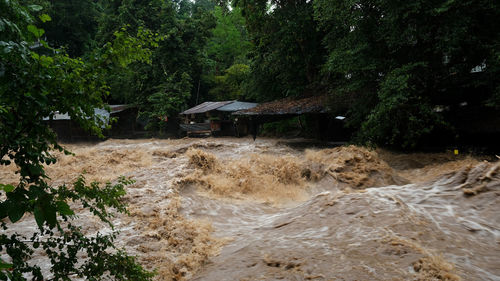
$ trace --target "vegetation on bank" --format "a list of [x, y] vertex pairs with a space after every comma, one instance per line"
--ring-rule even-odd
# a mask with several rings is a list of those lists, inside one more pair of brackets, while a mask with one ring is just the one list
[[[142, 31], [157, 39], [155, 47], [150, 49], [150, 63], [136, 60], [125, 67], [108, 66], [103, 79], [110, 94], [104, 100], [110, 103], [125, 103], [137, 105], [143, 118], [147, 119], [151, 130], [163, 130], [165, 117], [174, 117], [182, 110], [208, 100], [233, 100], [263, 102], [286, 97], [298, 97], [329, 94], [332, 114], [347, 116], [346, 121], [357, 142], [396, 147], [415, 148], [436, 133], [452, 142], [456, 135], [457, 115], [496, 110], [500, 108], [500, 6], [494, 1], [441, 1], [419, 0], [414, 2], [379, 0], [375, 1], [281, 0], [162, 0], [146, 1], [124, 0], [87, 0], [77, 1], [21, 0], [22, 5], [38, 5], [44, 9], [35, 13], [49, 14], [51, 21], [36, 20], [37, 26], [45, 30], [43, 37], [49, 46], [63, 49], [73, 58], [92, 60], [113, 37], [117, 31], [132, 38]], [[464, 113], [464, 105], [472, 111]]]
[[384, 0], [370, 1], [330, 0], [294, 1], [238, 0], [235, 5], [242, 8], [254, 49], [249, 53], [251, 69], [247, 86], [264, 101], [285, 96], [328, 93], [331, 98], [332, 113], [347, 116], [348, 125], [354, 130], [358, 142], [405, 148], [416, 147], [432, 134], [437, 134], [453, 143], [461, 106], [475, 107], [477, 112], [498, 110], [500, 106], [500, 56], [500, 5], [495, 1], [390, 1]]

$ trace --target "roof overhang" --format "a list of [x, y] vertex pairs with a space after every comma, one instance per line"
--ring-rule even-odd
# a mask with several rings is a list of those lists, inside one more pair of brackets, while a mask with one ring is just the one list
[[187, 115], [192, 114], [203, 113], [217, 109], [221, 107], [230, 103], [235, 102], [233, 101], [221, 101], [219, 102], [205, 102], [189, 109], [182, 112], [179, 114]]

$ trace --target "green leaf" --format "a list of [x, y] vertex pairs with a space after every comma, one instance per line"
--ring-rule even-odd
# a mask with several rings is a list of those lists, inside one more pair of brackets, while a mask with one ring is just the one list
[[[46, 194], [38, 198], [35, 204], [34, 211], [35, 220], [36, 220], [39, 227], [42, 228], [45, 221], [50, 228], [55, 227], [57, 223], [57, 210], [53, 203], [59, 203], [53, 201], [53, 197], [47, 194]], [[60, 208], [64, 209], [64, 205]]]
[[5, 201], [0, 203], [0, 220], [6, 217], [8, 213], [8, 206], [7, 201], [6, 203]]
[[0, 189], [3, 189], [6, 193], [11, 192], [16, 188], [12, 185], [8, 184], [0, 184]]
[[13, 266], [13, 264], [6, 263], [0, 259], [0, 270], [2, 270], [11, 269]]
[[44, 209], [44, 215], [46, 219], [47, 223], [50, 227], [55, 227], [57, 223], [57, 210], [51, 205], [46, 205]]
[[30, 24], [30, 25], [27, 26], [28, 31], [33, 34], [36, 38], [39, 38], [46, 32], [42, 29], [40, 29], [35, 26]]
[[43, 55], [40, 58], [40, 62], [42, 66], [48, 67], [53, 64], [54, 60], [50, 57]]
[[12, 185], [8, 184], [4, 186], [4, 191], [7, 192], [11, 192], [16, 188]]
[[14, 223], [20, 220], [23, 216], [25, 212], [25, 210], [24, 206], [20, 206], [15, 204], [9, 204], [8, 207], [8, 216], [12, 223]]
[[59, 212], [60, 213], [64, 215], [74, 215], [74, 213], [66, 202], [62, 201], [56, 201], [57, 209]]
[[50, 16], [47, 14], [43, 14], [39, 16], [40, 20], [44, 23], [52, 20]]
[[[30, 166], [28, 167], [31, 174], [31, 175], [36, 176], [38, 176], [42, 174], [43, 172], [43, 167], [39, 166]], [[30, 94], [29, 93], [25, 93], [25, 95], [26, 97], [26, 94]]]
[[27, 26], [28, 31], [35, 35], [35, 37], [38, 33], [38, 28], [35, 26], [30, 24], [30, 25]]
[[34, 216], [36, 221], [39, 228], [42, 229], [45, 218], [42, 208], [37, 204], [34, 209]]

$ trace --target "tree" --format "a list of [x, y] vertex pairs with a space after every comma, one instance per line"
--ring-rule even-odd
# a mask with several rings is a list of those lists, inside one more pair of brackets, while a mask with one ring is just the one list
[[209, 92], [211, 96], [217, 100], [245, 100], [246, 98], [243, 91], [245, 87], [244, 84], [249, 74], [249, 66], [244, 64], [235, 64], [230, 67], [225, 71], [225, 75], [215, 76], [215, 86]]
[[152, 106], [143, 110], [142, 114], [157, 122], [150, 122], [147, 126], [157, 126], [161, 134], [169, 116], [175, 115], [183, 105], [185, 105], [187, 100], [190, 96], [190, 92], [192, 85], [190, 76], [185, 72], [176, 77], [175, 75], [169, 77], [157, 87], [157, 91], [148, 97], [148, 102]]
[[80, 57], [96, 48], [94, 39], [97, 31], [97, 22], [99, 14], [96, 1], [90, 0], [53, 0], [46, 4], [47, 9], [44, 9], [45, 13], [51, 15], [52, 19], [41, 26], [45, 29], [49, 44], [57, 48], [65, 47], [66, 52], [72, 57]]
[[499, 68], [498, 52], [500, 44], [500, 7], [496, 1], [432, 1], [428, 0], [408, 1], [384, 0], [336, 1], [314, 0], [315, 17], [325, 34], [324, 43], [328, 51], [328, 56], [323, 68], [326, 75], [335, 79], [330, 88], [336, 100], [349, 97], [352, 102], [348, 105], [350, 125], [359, 130], [359, 141], [399, 147], [416, 147], [433, 132], [450, 129], [454, 122], [438, 112], [437, 108], [456, 109], [460, 103], [482, 106], [498, 106]]
[[248, 35], [245, 26], [245, 21], [241, 14], [241, 9], [237, 7], [234, 8], [230, 11], [224, 12], [221, 7], [216, 7], [214, 10], [214, 15], [216, 19], [216, 26], [212, 31], [212, 35], [209, 39], [206, 46], [206, 51], [208, 58], [214, 62], [213, 64], [215, 69], [213, 69], [214, 75], [219, 75], [234, 64], [248, 64], [248, 60], [246, 56], [251, 48], [251, 44], [248, 40]]
[[[150, 280], [152, 275], [135, 262], [134, 258], [113, 246], [114, 234], [107, 235], [85, 236], [74, 222], [76, 216], [69, 203], [81, 205], [112, 227], [112, 213], [107, 208], [112, 208], [119, 212], [126, 212], [126, 207], [121, 200], [125, 193], [124, 186], [130, 184], [130, 180], [122, 178], [114, 184], [108, 183], [103, 186], [95, 182], [87, 184], [82, 176], [70, 188], [65, 185], [54, 187], [49, 184], [43, 165], [56, 163], [56, 159], [50, 152], [56, 150], [67, 152], [58, 144], [54, 133], [43, 120], [44, 117], [52, 117], [56, 111], [66, 112], [84, 128], [100, 135], [107, 122], [94, 115], [94, 108], [104, 108], [103, 98], [107, 93], [107, 88], [101, 77], [111, 63], [126, 64], [136, 61], [148, 61], [151, 51], [145, 47], [150, 45], [140, 33], [138, 38], [128, 36], [125, 32], [116, 32], [113, 41], [97, 52], [90, 61], [68, 57], [62, 50], [52, 49], [42, 38], [45, 31], [34, 25], [35, 21], [29, 13], [39, 11], [42, 6], [30, 5], [29, 10], [14, 0], [0, 0], [0, 165], [9, 165], [12, 161], [17, 166], [20, 179], [18, 185], [0, 184], [0, 225], [3, 231], [0, 235], [0, 280], [43, 280], [47, 278], [54, 280], [70, 280], [77, 277], [93, 280]], [[12, 226], [27, 214], [33, 214], [38, 229], [28, 235], [13, 231]], [[43, 276], [40, 266], [29, 261], [35, 250], [43, 251], [51, 265], [50, 276]], [[44, 22], [51, 20], [47, 14], [40, 14], [39, 19]], [[84, 252], [87, 258], [81, 257]]]
[[253, 47], [249, 55], [251, 59], [249, 81], [250, 92], [254, 94], [253, 98], [264, 101], [291, 96], [300, 96], [312, 92], [321, 92], [320, 85], [321, 79], [320, 68], [322, 64], [324, 55], [324, 49], [321, 43], [323, 32], [317, 29], [317, 24], [314, 18], [313, 1], [303, 0], [284, 1], [280, 0], [239, 0], [234, 3], [242, 9], [242, 13], [246, 20], [247, 28]]
[[[116, 72], [110, 76], [111, 86], [111, 97], [116, 101], [136, 104], [140, 108], [142, 116], [148, 116], [151, 123], [149, 128], [161, 128], [165, 115], [174, 116], [184, 108], [188, 102], [197, 96], [205, 57], [203, 51], [211, 30], [214, 26], [215, 20], [208, 10], [212, 8], [209, 1], [197, 1], [193, 4], [190, 0], [170, 1], [103, 0], [103, 6], [105, 13], [101, 19], [97, 37], [99, 42], [106, 41], [109, 36], [117, 27], [127, 24], [129, 32], [133, 32], [141, 27], [149, 29], [162, 38], [151, 56], [152, 64], [132, 64], [127, 71]], [[201, 84], [201, 89], [204, 93], [208, 91]]]
[[218, 6], [213, 10], [216, 21], [216, 26], [212, 30], [204, 51], [206, 58], [203, 65], [203, 73], [202, 80], [210, 89], [208, 95], [211, 99], [220, 100], [226, 100], [235, 99], [244, 100], [249, 98], [245, 95], [246, 85], [246, 81], [249, 77], [248, 54], [252, 45], [249, 40], [245, 25], [245, 20], [241, 14], [241, 8], [235, 7], [231, 10], [225, 9]]

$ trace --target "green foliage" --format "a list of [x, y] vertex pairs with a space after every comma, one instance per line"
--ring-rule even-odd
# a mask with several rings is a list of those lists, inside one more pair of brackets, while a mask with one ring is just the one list
[[[129, 103], [137, 105], [143, 115], [175, 115], [189, 105], [210, 98], [209, 91], [214, 86], [220, 88], [220, 83], [215, 84], [216, 76], [224, 76], [228, 68], [235, 64], [247, 64], [246, 55], [250, 47], [243, 18], [238, 8], [231, 9], [216, 7], [215, 2], [210, 0], [148, 1], [126, 0], [93, 0], [73, 1], [23, 0], [23, 3], [36, 6], [39, 21], [31, 22], [33, 32], [44, 32], [41, 38], [53, 47], [63, 47], [71, 57], [81, 56], [90, 60], [96, 57], [109, 57], [107, 64], [98, 68], [110, 94], [105, 100], [111, 103]], [[137, 48], [145, 53], [132, 54], [127, 50], [121, 50], [118, 46], [143, 46], [148, 48]], [[181, 85], [186, 86], [189, 79], [189, 89], [173, 90]], [[149, 128], [158, 128], [158, 123], [154, 121]], [[169, 100], [170, 106], [159, 104]], [[243, 92], [242, 88], [230, 90], [234, 91]], [[129, 53], [124, 57], [121, 52]], [[149, 120], [159, 120], [155, 117]], [[148, 61], [141, 58], [148, 57]]]
[[[51, 58], [49, 46], [64, 46], [72, 57], [81, 55], [91, 61], [108, 55], [108, 59], [93, 63], [93, 71], [105, 78], [101, 86], [89, 79], [89, 88], [105, 87], [98, 91], [111, 92], [106, 101], [118, 103], [134, 103], [153, 123], [148, 127], [161, 128], [159, 118], [175, 115], [190, 105], [210, 99], [224, 100], [231, 99], [266, 101], [289, 96], [297, 97], [329, 93], [335, 113], [346, 115], [349, 125], [358, 131], [358, 141], [404, 147], [415, 147], [436, 130], [453, 130], [454, 121], [437, 112], [436, 108], [446, 108], [456, 115], [459, 104], [464, 102], [478, 108], [500, 108], [500, 7], [498, 1], [364, 0], [359, 1], [301, 0], [293, 1], [271, 0], [178, 0], [174, 1], [102, 0], [63, 1], [23, 0], [38, 17], [32, 21], [28, 12], [17, 4], [3, 0], [0, 5], [7, 16], [0, 20], [0, 31], [4, 32], [0, 46], [6, 53], [29, 47], [27, 40], [39, 41], [38, 57], [23, 58], [25, 52], [18, 53], [21, 58], [36, 60], [42, 67], [61, 63], [61, 59]], [[24, 22], [25, 38], [18, 38], [17, 22]], [[9, 112], [8, 104], [0, 104], [0, 111]], [[83, 63], [81, 71], [90, 72]], [[77, 64], [70, 59], [65, 64]], [[90, 111], [81, 115], [83, 120]], [[134, 49], [143, 51], [131, 53]], [[7, 70], [0, 68], [0, 74]]]
[[[102, 135], [102, 129], [108, 125], [106, 121], [94, 115], [94, 108], [104, 108], [103, 96], [107, 95], [108, 89], [102, 78], [114, 63], [123, 65], [135, 61], [149, 61], [150, 51], [145, 49], [147, 42], [137, 40], [121, 33], [115, 33], [115, 40], [94, 54], [91, 60], [70, 58], [62, 50], [52, 49], [42, 38], [44, 30], [36, 26], [27, 9], [14, 0], [0, 0], [0, 106], [0, 165], [16, 164], [20, 178], [18, 185], [0, 184], [0, 214], [2, 233], [0, 237], [0, 280], [44, 280], [41, 266], [30, 261], [35, 251], [43, 251], [50, 263], [51, 279], [56, 280], [69, 280], [75, 276], [92, 280], [150, 280], [152, 275], [135, 263], [134, 259], [115, 249], [113, 245], [115, 234], [87, 237], [73, 222], [76, 216], [69, 204], [79, 204], [112, 227], [111, 220], [112, 215], [107, 208], [122, 212], [126, 211], [122, 198], [125, 193], [124, 186], [132, 182], [121, 177], [116, 184], [107, 183], [103, 188], [97, 183], [86, 184], [82, 176], [77, 180], [71, 189], [64, 185], [56, 188], [48, 184], [43, 164], [51, 165], [57, 161], [50, 151], [57, 150], [70, 154], [57, 143], [55, 135], [44, 121], [44, 117], [52, 118], [55, 112], [66, 112], [82, 127], [98, 135]], [[27, 214], [33, 214], [38, 228], [27, 236], [17, 233], [10, 228]], [[40, 6], [31, 6], [31, 10], [40, 11]], [[49, 17], [41, 15], [42, 20], [47, 21]], [[85, 252], [86, 258], [80, 257]]]
[[382, 144], [386, 146], [401, 146], [406, 148], [410, 148], [414, 147], [419, 139], [432, 132], [435, 126], [443, 125], [442, 117], [433, 110], [433, 106], [419, 91], [415, 85], [415, 68], [421, 68], [425, 66], [413, 63], [394, 70], [388, 74], [386, 79], [381, 83], [381, 87], [378, 93], [379, 98], [379, 102], [368, 116], [366, 121], [363, 123], [360, 137], [362, 141], [375, 144]]
[[[117, 251], [113, 245], [116, 234], [104, 235], [98, 233], [95, 237], [88, 237], [83, 234], [81, 228], [73, 223], [76, 217], [73, 211], [66, 202], [72, 202], [72, 205], [80, 205], [112, 227], [110, 219], [114, 216], [109, 211], [109, 207], [121, 213], [126, 212], [126, 207], [122, 202], [122, 198], [125, 193], [124, 186], [133, 182], [121, 177], [116, 184], [107, 183], [104, 187], [100, 187], [98, 183], [94, 182], [87, 186], [82, 176], [74, 183], [73, 188], [68, 188], [64, 185], [54, 189], [42, 182], [29, 185], [29, 189], [20, 185], [13, 191], [6, 192], [7, 199], [0, 203], [0, 219], [8, 217], [12, 224], [22, 218], [25, 213], [32, 213], [35, 218], [39, 231], [31, 233], [29, 237], [25, 234], [0, 234], [0, 251], [4, 251], [12, 260], [11, 266], [6, 267], [7, 271], [0, 271], [0, 280], [25, 280], [22, 273], [30, 273], [35, 280], [43, 280], [41, 267], [28, 262], [36, 249], [40, 249], [45, 253], [52, 266], [53, 280], [69, 280], [71, 276], [91, 278], [93, 280], [106, 280], [110, 277], [116, 280], [149, 280], [152, 274], [139, 267], [132, 257], [128, 257], [123, 251]], [[88, 258], [82, 260], [81, 253], [86, 253]], [[2, 228], [8, 231], [8, 224], [3, 223]]]
[[237, 7], [231, 11], [224, 12], [221, 7], [215, 7], [214, 14], [217, 23], [216, 26], [212, 31], [212, 35], [208, 41], [206, 47], [206, 51], [208, 58], [214, 62], [214, 70], [217, 75], [230, 67], [234, 64], [246, 64], [247, 60], [246, 55], [251, 48], [251, 44], [248, 40], [248, 36], [244, 25], [245, 23], [244, 19], [241, 14], [241, 10]]
[[235, 4], [242, 9], [242, 13], [246, 20], [249, 36], [254, 45], [249, 55], [251, 59], [251, 72], [248, 84], [252, 98], [263, 101], [290, 96], [300, 96], [309, 91], [320, 91], [318, 87], [321, 80], [319, 72], [324, 54], [324, 50], [321, 44], [322, 32], [318, 31], [316, 22], [314, 18], [313, 1], [305, 0], [296, 1], [238, 0]]
[[192, 87], [190, 76], [185, 72], [178, 76], [174, 75], [169, 77], [161, 84], [156, 87], [157, 91], [148, 97], [148, 101], [152, 106], [143, 111], [141, 115], [146, 116], [152, 120], [147, 126], [151, 127], [155, 126], [162, 131], [164, 124], [165, 118], [172, 116], [185, 104], [190, 95], [190, 90]]
[[244, 84], [248, 77], [250, 71], [248, 65], [242, 64], [233, 65], [225, 71], [225, 75], [219, 76], [215, 76], [215, 85], [209, 92], [210, 96], [211, 96], [216, 100], [245, 100], [244, 92], [243, 89], [245, 88]]
[[443, 120], [451, 125], [454, 120], [446, 120], [434, 110], [437, 106], [453, 108], [462, 102], [480, 106], [499, 104], [493, 97], [499, 86], [498, 49], [500, 45], [499, 4], [493, 1], [432, 1], [428, 0], [408, 1], [342, 1], [314, 0], [315, 17], [320, 27], [326, 34], [323, 40], [329, 54], [323, 67], [324, 75], [335, 78], [330, 85], [330, 90], [338, 95], [333, 101], [338, 100], [339, 96], [352, 97], [348, 115], [352, 126], [360, 129], [359, 140], [402, 147], [415, 147], [436, 128], [443, 128]]
[[264, 135], [277, 136], [281, 136], [289, 134], [292, 132], [296, 134], [302, 130], [300, 117], [295, 117], [287, 119], [263, 124], [262, 129], [262, 134]]
[[146, 30], [141, 27], [140, 26], [135, 36], [129, 35], [125, 26], [120, 31], [113, 32], [114, 40], [105, 44], [103, 50], [107, 51], [102, 54], [102, 59], [114, 59], [114, 65], [116, 65], [123, 68], [135, 62], [139, 62], [151, 64], [151, 57], [153, 53], [153, 49], [158, 48], [160, 41], [166, 38], [153, 34], [150, 30]]
[[205, 58], [203, 62], [203, 74], [201, 78], [202, 85], [209, 88], [207, 97], [213, 100], [246, 100], [246, 81], [249, 77], [249, 71], [247, 55], [251, 47], [246, 28], [244, 19], [239, 8], [235, 7], [231, 10], [217, 6], [213, 11], [216, 21], [216, 26], [211, 30], [211, 34], [204, 49]]
[[[97, 47], [94, 40], [97, 29], [97, 22], [99, 15], [99, 8], [98, 1], [86, 0], [73, 1], [61, 0], [22, 0], [21, 3], [38, 7], [37, 11], [31, 10], [34, 12], [42, 11], [45, 15], [40, 16], [40, 26], [45, 30], [48, 41], [51, 46], [57, 48], [64, 48], [71, 57], [76, 57], [83, 56], [86, 52], [91, 52]], [[46, 19], [50, 14], [50, 20]]]
[[[104, 13], [100, 19], [99, 29], [96, 37], [98, 42], [106, 41], [118, 26], [128, 25], [129, 32], [144, 29], [149, 30], [162, 39], [157, 42], [157, 48], [151, 53], [151, 64], [144, 64], [138, 63], [132, 64], [126, 69], [110, 73], [107, 80], [110, 86], [111, 97], [114, 102], [136, 104], [140, 109], [143, 115], [150, 116], [153, 123], [148, 128], [159, 128], [158, 117], [174, 116], [184, 108], [191, 98], [199, 95], [197, 85], [200, 84], [204, 65], [206, 61], [203, 50], [211, 30], [215, 24], [215, 20], [209, 11], [214, 6], [208, 1], [198, 1], [194, 3], [188, 0], [178, 1], [148, 1], [144, 2], [128, 0], [118, 1], [103, 0], [102, 5]], [[208, 90], [202, 83], [200, 90], [204, 96]]]

